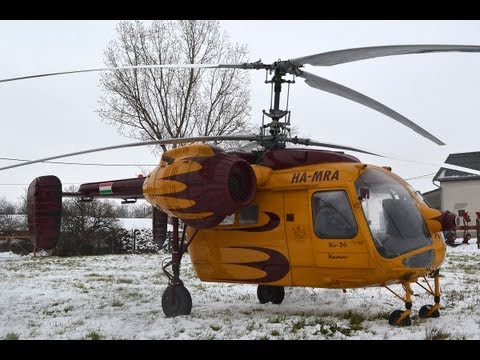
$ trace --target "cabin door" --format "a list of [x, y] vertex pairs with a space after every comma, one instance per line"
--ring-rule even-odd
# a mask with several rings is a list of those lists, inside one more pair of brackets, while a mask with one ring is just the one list
[[315, 259], [312, 244], [312, 219], [310, 201], [307, 190], [298, 190], [294, 191], [286, 191], [284, 194], [284, 211], [285, 229], [287, 237], [288, 248], [290, 260], [290, 265], [296, 267], [315, 266]]

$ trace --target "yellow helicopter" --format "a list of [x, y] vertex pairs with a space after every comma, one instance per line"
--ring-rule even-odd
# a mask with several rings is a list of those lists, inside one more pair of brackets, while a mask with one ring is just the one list
[[[280, 109], [281, 84], [293, 82], [285, 79], [288, 74], [302, 78], [312, 87], [344, 97], [385, 114], [439, 145], [444, 143], [427, 131], [388, 107], [354, 90], [302, 70], [303, 65], [327, 66], [384, 56], [447, 51], [480, 52], [480, 46], [454, 45], [401, 45], [358, 48], [335, 51], [271, 63], [158, 65], [80, 70], [36, 75], [0, 80], [2, 82], [72, 73], [148, 67], [190, 67], [248, 69], [263, 69], [272, 76], [268, 81], [273, 87], [273, 107], [263, 114], [272, 121], [263, 122], [259, 135], [247, 135], [183, 138], [158, 140], [111, 146], [55, 156], [4, 167], [0, 170], [71, 156], [119, 148], [161, 144], [188, 144], [164, 152], [158, 166], [146, 177], [81, 184], [77, 192], [63, 192], [60, 180], [52, 175], [37, 177], [29, 186], [27, 198], [28, 220], [31, 239], [37, 248], [54, 249], [59, 238], [63, 195], [85, 198], [120, 198], [126, 201], [143, 198], [156, 208], [170, 215], [173, 222], [172, 259], [162, 267], [170, 282], [162, 297], [162, 308], [167, 317], [191, 314], [192, 297], [179, 276], [182, 257], [187, 251], [197, 275], [202, 281], [258, 284], [257, 293], [260, 302], [279, 304], [284, 300], [284, 287], [307, 287], [344, 289], [377, 286], [384, 287], [404, 302], [405, 309], [392, 311], [389, 320], [390, 325], [411, 325], [412, 299], [412, 284], [417, 284], [433, 296], [433, 303], [419, 308], [419, 318], [440, 317], [440, 268], [445, 258], [446, 247], [442, 231], [453, 228], [457, 221], [455, 214], [432, 209], [412, 187], [388, 168], [365, 164], [356, 157], [337, 151], [285, 146], [289, 143], [308, 146], [317, 146], [377, 155], [367, 151], [347, 146], [319, 142], [290, 136], [290, 111]], [[257, 149], [226, 151], [206, 141], [247, 140], [257, 145]], [[394, 284], [403, 284], [404, 294], [398, 294], [390, 287]], [[185, 223], [181, 237], [179, 220]], [[476, 173], [473, 169], [460, 168], [464, 171]]]

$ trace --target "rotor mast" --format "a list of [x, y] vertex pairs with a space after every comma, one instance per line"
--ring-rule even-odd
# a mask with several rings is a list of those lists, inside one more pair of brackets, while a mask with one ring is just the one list
[[[270, 123], [262, 125], [262, 135], [265, 135], [265, 129], [269, 128], [269, 132], [272, 137], [270, 140], [264, 142], [264, 146], [268, 149], [283, 148], [285, 147], [285, 141], [291, 129], [286, 126], [290, 125], [290, 112], [288, 109], [288, 103], [289, 91], [287, 94], [287, 108], [284, 110], [280, 109], [280, 101], [282, 86], [283, 83], [291, 84], [296, 82], [293, 80], [288, 80], [283, 78], [287, 73], [289, 67], [285, 65], [289, 62], [281, 61], [274, 63], [270, 68], [266, 68], [268, 77], [268, 72], [274, 73], [271, 79], [264, 81], [273, 85], [273, 108], [272, 105], [267, 113], [264, 109], [263, 112], [264, 115], [272, 119]], [[288, 116], [283, 123], [279, 120]]]

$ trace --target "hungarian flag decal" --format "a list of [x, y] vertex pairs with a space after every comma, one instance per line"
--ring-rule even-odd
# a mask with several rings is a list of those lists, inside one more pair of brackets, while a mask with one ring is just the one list
[[112, 187], [113, 182], [107, 182], [105, 183], [100, 183], [99, 186], [99, 191], [100, 195], [109, 195], [113, 194]]

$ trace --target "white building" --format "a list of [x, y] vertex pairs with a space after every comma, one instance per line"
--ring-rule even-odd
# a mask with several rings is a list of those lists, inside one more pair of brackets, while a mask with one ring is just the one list
[[[480, 212], [480, 176], [441, 167], [433, 179], [434, 183], [438, 182], [440, 187], [439, 189], [423, 194], [432, 207], [438, 207], [433, 205], [438, 203], [442, 211], [448, 210], [457, 214], [459, 210], [466, 210], [475, 225], [476, 212]], [[450, 154], [444, 163], [471, 168], [476, 170], [480, 170], [480, 152]]]

